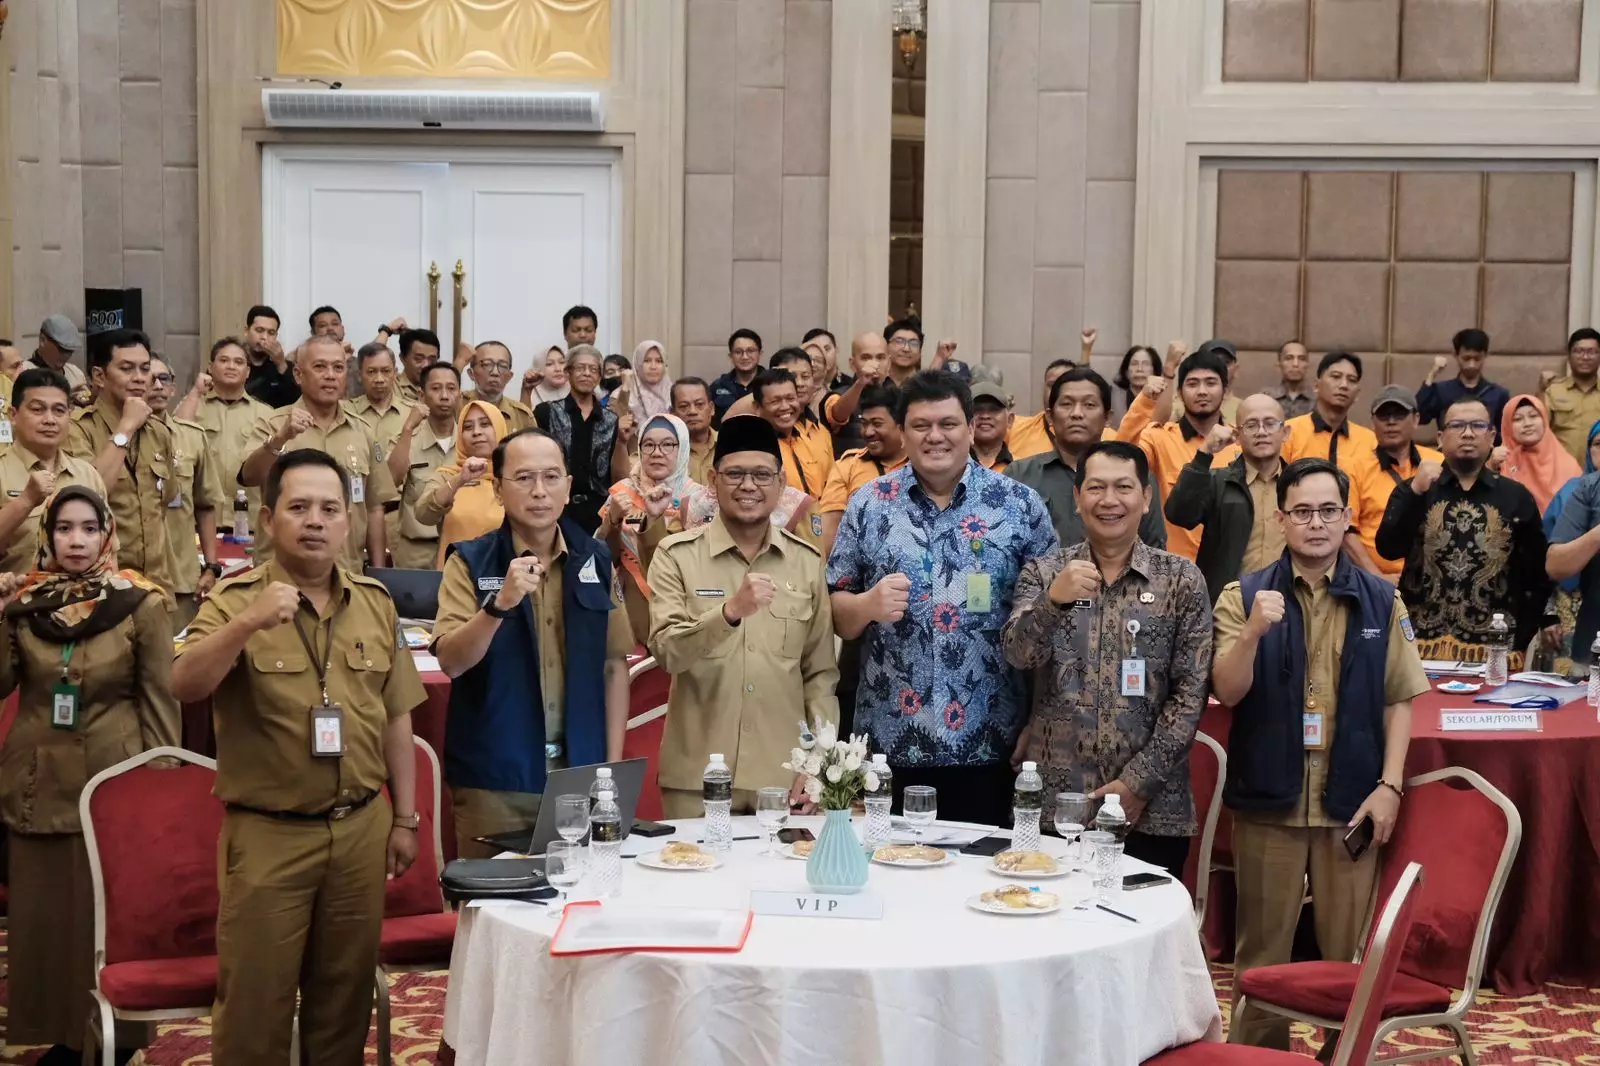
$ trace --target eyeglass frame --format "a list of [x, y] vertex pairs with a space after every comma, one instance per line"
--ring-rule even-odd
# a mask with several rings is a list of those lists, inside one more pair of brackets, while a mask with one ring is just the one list
[[1334, 526], [1343, 515], [1347, 522], [1350, 510], [1349, 504], [1334, 505], [1326, 504], [1316, 508], [1306, 507], [1298, 507], [1288, 510], [1280, 510], [1279, 513], [1287, 517], [1290, 522], [1298, 526], [1309, 526], [1313, 517], [1320, 519], [1324, 526]]

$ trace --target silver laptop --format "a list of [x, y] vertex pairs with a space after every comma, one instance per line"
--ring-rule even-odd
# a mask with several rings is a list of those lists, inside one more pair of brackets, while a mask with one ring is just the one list
[[624, 838], [630, 834], [647, 767], [648, 759], [638, 758], [617, 762], [573, 767], [552, 771], [547, 777], [536, 824], [528, 828], [477, 838], [481, 842], [505, 850], [533, 856], [543, 855], [549, 843], [560, 838], [556, 828], [555, 797], [567, 794], [589, 795], [597, 770], [603, 766], [610, 767], [612, 780], [616, 785], [617, 799]]

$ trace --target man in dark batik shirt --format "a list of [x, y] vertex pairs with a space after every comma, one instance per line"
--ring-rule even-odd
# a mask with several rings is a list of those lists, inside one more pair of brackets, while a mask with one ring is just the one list
[[1210, 601], [1200, 569], [1186, 558], [1148, 547], [1139, 538], [1140, 520], [1151, 506], [1150, 470], [1142, 449], [1119, 441], [1092, 445], [1078, 467], [1076, 497], [1087, 540], [1026, 563], [1019, 576], [1014, 607], [1001, 637], [1007, 661], [1016, 668], [1033, 671], [1033, 707], [1012, 761], [1037, 761], [1050, 795], [1060, 790], [1119, 795], [1131, 825], [1126, 852], [1181, 877], [1197, 822], [1189, 785], [1187, 755], [1206, 701], [1213, 635]]
[[1374, 542], [1384, 558], [1406, 560], [1399, 586], [1420, 640], [1450, 635], [1466, 645], [1488, 644], [1493, 614], [1504, 614], [1513, 634], [1513, 648], [1525, 648], [1539, 626], [1551, 585], [1545, 571], [1547, 545], [1537, 504], [1525, 486], [1484, 468], [1495, 439], [1488, 408], [1480, 399], [1456, 401], [1446, 412], [1439, 441], [1446, 466], [1424, 460], [1408, 484], [1395, 487]]

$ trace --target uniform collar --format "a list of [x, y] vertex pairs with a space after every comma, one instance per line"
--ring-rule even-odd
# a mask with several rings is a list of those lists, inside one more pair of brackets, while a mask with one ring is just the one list
[[227, 398], [212, 392], [203, 398], [202, 403], [219, 403], [231, 407], [242, 403], [246, 403], [253, 399], [248, 392], [243, 392], [237, 398]]
[[388, 406], [379, 411], [376, 405], [365, 395], [356, 398], [354, 404], [359, 405], [362, 412], [371, 411], [385, 414], [391, 411], [397, 411], [399, 407], [395, 400], [397, 389], [392, 391], [389, 399]]
[[1333, 433], [1348, 438], [1350, 435], [1348, 414], [1340, 424], [1337, 430], [1333, 430], [1322, 417], [1314, 405], [1310, 415], [1312, 425], [1315, 432], [1324, 433]]
[[[1128, 572], [1136, 572], [1147, 582], [1151, 579], [1154, 568], [1153, 550], [1140, 539], [1136, 538], [1130, 553], [1124, 574], [1117, 577], [1118, 582]], [[1085, 540], [1065, 550], [1065, 559], [1069, 561], [1078, 559], [1095, 561], [1089, 542]]]
[[[737, 547], [720, 516], [709, 523], [706, 534], [707, 548], [713, 558], [731, 551], [739, 552]], [[786, 555], [786, 548], [781, 537], [769, 530], [767, 542], [757, 557], [769, 550], [775, 550], [781, 555]]]
[[[331, 430], [338, 427], [342, 423], [349, 422], [350, 418], [349, 411], [344, 404], [335, 404], [334, 417], [328, 428]], [[295, 400], [291, 407], [301, 409], [312, 415], [315, 422], [316, 416], [305, 403], [303, 396]]]
[[[333, 600], [347, 606], [352, 596], [352, 587], [342, 567], [336, 563], [333, 567]], [[262, 583], [267, 585], [278, 582], [294, 585], [294, 583], [287, 572], [276, 559], [270, 560], [263, 569]]]
[[[555, 532], [554, 552], [551, 560], [556, 561], [564, 559], [568, 553], [568, 547], [563, 533], [558, 523]], [[513, 553], [517, 556], [521, 556], [533, 550], [528, 545], [512, 528], [511, 537]]]
[[[1390, 456], [1388, 452], [1381, 447], [1376, 450], [1376, 455], [1381, 468], [1386, 472], [1396, 470], [1400, 464]], [[1413, 443], [1408, 446], [1408, 461], [1410, 468], [1414, 470], [1421, 463], [1421, 457], [1417, 445]]]
[[[1260, 480], [1269, 480], [1266, 476], [1259, 473], [1249, 463], [1243, 462], [1242, 454], [1240, 460], [1243, 464], [1245, 475], [1245, 481], [1247, 485], [1253, 485]], [[1280, 455], [1280, 460], [1270, 476], [1270, 480], [1275, 481], [1280, 477], [1283, 469], [1283, 463]]]
[[[24, 470], [31, 471], [38, 465], [45, 462], [42, 458], [34, 453], [19, 441], [15, 441], [10, 447], [10, 451], [22, 465]], [[56, 460], [57, 470], [61, 467], [64, 452], [58, 447]]]
[[1187, 441], [1199, 438], [1201, 435], [1186, 414], [1178, 420], [1178, 425], [1182, 440]]
[[95, 402], [91, 410], [109, 426], [115, 428], [121, 418], [121, 411], [111, 399], [108, 393], [102, 392]]

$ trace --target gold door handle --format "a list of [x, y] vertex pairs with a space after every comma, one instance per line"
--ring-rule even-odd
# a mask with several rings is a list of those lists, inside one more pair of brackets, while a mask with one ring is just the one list
[[439, 284], [442, 275], [436, 260], [431, 263], [426, 275], [428, 282], [429, 295], [428, 300], [428, 311], [429, 329], [436, 334], [438, 329], [438, 312], [440, 305], [438, 295]]
[[453, 286], [453, 341], [451, 350], [452, 356], [460, 348], [462, 341], [462, 311], [468, 305], [464, 293], [464, 281], [466, 273], [462, 260], [458, 259], [452, 272]]

